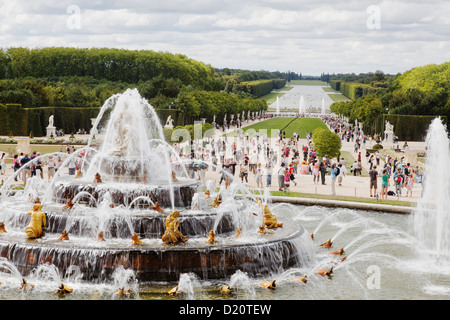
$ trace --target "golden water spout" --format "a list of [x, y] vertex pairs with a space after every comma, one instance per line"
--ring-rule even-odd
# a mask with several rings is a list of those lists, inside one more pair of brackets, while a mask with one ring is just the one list
[[209, 233], [208, 238], [204, 241], [207, 242], [211, 244], [215, 243], [217, 241], [215, 237], [216, 233], [212, 230], [210, 230]]
[[134, 245], [139, 245], [143, 244], [143, 241], [140, 240], [136, 232], [134, 232], [133, 236], [131, 236], [133, 246]]
[[62, 294], [71, 293], [73, 292], [73, 288], [69, 286], [62, 283], [61, 282], [61, 286], [55, 291], [55, 293]]
[[259, 284], [264, 288], [274, 290], [272, 289], [276, 289], [276, 280], [271, 280], [273, 281], [264, 281]]
[[62, 235], [56, 240], [58, 241], [62, 241], [69, 240], [69, 236], [68, 232], [64, 229], [62, 232]]

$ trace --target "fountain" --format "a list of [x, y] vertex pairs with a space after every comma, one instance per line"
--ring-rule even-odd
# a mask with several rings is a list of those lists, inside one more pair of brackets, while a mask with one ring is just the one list
[[323, 97], [322, 98], [322, 104], [321, 111], [321, 115], [325, 115], [326, 111], [325, 106], [325, 101]]
[[277, 95], [276, 102], [276, 114], [279, 115], [280, 113], [280, 111], [279, 98]]
[[415, 234], [420, 243], [424, 246], [425, 250], [439, 263], [446, 263], [450, 262], [450, 177], [449, 171], [442, 168], [443, 165], [450, 163], [450, 155], [448, 134], [440, 118], [436, 118], [432, 122], [429, 129], [426, 140], [427, 151], [426, 154], [426, 169], [423, 180], [423, 190], [422, 197], [418, 203], [412, 216], [412, 220]]
[[305, 104], [305, 103], [304, 99], [303, 94], [300, 99], [299, 106], [299, 114], [302, 114], [306, 113]]
[[[164, 140], [162, 126], [153, 107], [134, 89], [108, 98], [102, 107], [91, 131], [96, 133], [95, 143], [91, 134], [87, 146], [71, 154], [56, 153], [40, 156], [44, 160], [51, 155], [62, 157], [62, 166], [49, 182], [36, 177], [30, 178], [22, 191], [10, 183], [23, 169], [18, 170], [1, 188], [0, 219], [8, 231], [0, 234], [0, 259], [6, 258], [24, 277], [44, 265], [52, 265], [59, 274], [64, 274], [76, 267], [83, 281], [102, 283], [113, 276], [118, 269], [131, 270], [139, 281], [177, 281], [182, 274], [193, 274], [202, 279], [219, 279], [229, 277], [239, 271], [244, 272], [250, 276], [268, 275], [282, 272], [288, 268], [305, 265], [315, 258], [307, 248], [313, 244], [302, 226], [287, 218], [269, 216], [274, 229], [264, 235], [257, 232], [263, 222], [264, 210], [254, 202], [256, 198], [236, 180], [228, 190], [210, 188], [210, 197], [205, 195], [199, 181], [189, 177], [178, 154]], [[76, 161], [80, 168], [80, 175], [65, 175], [64, 170], [69, 161]], [[31, 214], [34, 218], [32, 228], [26, 232]], [[118, 292], [127, 295], [129, 290], [121, 286]], [[238, 192], [249, 197], [235, 197]]]

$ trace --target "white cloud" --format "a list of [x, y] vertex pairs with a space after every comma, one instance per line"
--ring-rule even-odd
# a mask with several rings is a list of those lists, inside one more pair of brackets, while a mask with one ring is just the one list
[[[450, 23], [450, 3], [444, 0], [414, 1], [384, 0], [377, 3], [372, 1], [342, 0], [232, 0], [216, 1], [202, 0], [176, 0], [160, 1], [136, 0], [122, 1], [82, 0], [12, 1], [0, 0], [0, 47], [20, 46], [33, 47], [56, 46], [91, 47], [108, 47], [176, 52], [218, 67], [293, 71], [316, 75], [322, 72], [366, 72], [380, 69], [389, 73], [402, 72], [415, 66], [430, 63], [440, 63], [448, 60]], [[374, 4], [378, 5], [381, 13], [380, 29], [368, 30], [366, 23], [368, 18], [367, 7]], [[80, 29], [69, 29], [66, 24], [69, 16], [66, 11], [71, 4], [80, 7]]]

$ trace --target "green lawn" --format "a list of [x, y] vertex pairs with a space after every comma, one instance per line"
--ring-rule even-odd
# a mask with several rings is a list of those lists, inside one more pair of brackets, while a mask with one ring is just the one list
[[285, 86], [285, 87], [278, 89], [274, 89], [274, 91], [288, 91], [294, 88], [292, 87], [294, 86]]
[[306, 85], [323, 86], [328, 86], [328, 84], [329, 83], [318, 80], [292, 80], [287, 84], [292, 85]]
[[330, 87], [323, 87], [323, 89], [322, 87], [323, 91], [327, 92], [338, 93], [340, 93], [334, 89]]
[[271, 92], [267, 94], [260, 97], [258, 98], [261, 99], [262, 99], [266, 101], [268, 105], [269, 105], [276, 101], [276, 98], [279, 97], [283, 96], [286, 93], [282, 92]]
[[[35, 144], [30, 144], [30, 149], [31, 153], [35, 151], [41, 153], [39, 154], [43, 155], [47, 153], [58, 152], [61, 147], [65, 153], [66, 147], [66, 145], [57, 145]], [[0, 144], [0, 152], [4, 152], [7, 153], [6, 162], [8, 163], [12, 163], [14, 154], [18, 153], [17, 152], [17, 144]], [[76, 149], [78, 149], [85, 146], [75, 146]]]
[[[344, 158], [346, 164], [347, 174], [348, 175], [352, 175], [354, 174], [350, 172], [351, 167], [355, 160], [357, 160], [353, 155], [353, 154], [347, 151], [341, 151], [341, 158]], [[368, 177], [369, 176], [367, 170], [363, 168], [361, 176], [366, 177]]]
[[[252, 129], [256, 131], [261, 133], [260, 130], [267, 130], [268, 137], [273, 137], [271, 129], [276, 129], [280, 130], [287, 126], [284, 130], [286, 133], [286, 137], [292, 137], [293, 133], [297, 131], [300, 135], [300, 138], [306, 138], [306, 132], [310, 132], [314, 130], [319, 127], [326, 128], [327, 127], [320, 118], [305, 118], [283, 117], [277, 117], [271, 119], [265, 120], [243, 128], [241, 128], [245, 131]], [[230, 136], [236, 136], [235, 131], [227, 135]], [[278, 134], [275, 131], [274, 134]]]
[[350, 101], [352, 100], [348, 98], [341, 94], [337, 94], [335, 93], [333, 94], [328, 94], [328, 95], [333, 101], [334, 102], [346, 101]]

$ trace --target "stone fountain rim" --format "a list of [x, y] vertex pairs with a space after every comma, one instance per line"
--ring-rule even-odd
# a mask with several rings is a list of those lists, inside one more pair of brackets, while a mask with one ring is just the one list
[[[125, 248], [100, 247], [98, 246], [73, 246], [73, 243], [67, 242], [68, 243], [62, 242], [55, 245], [55, 242], [48, 243], [38, 242], [38, 240], [27, 240], [24, 234], [24, 238], [22, 242], [14, 241], [10, 241], [0, 238], [0, 245], [21, 246], [37, 248], [51, 248], [55, 250], [61, 250], [65, 251], [70, 250], [77, 251], [84, 250], [93, 252], [94, 251], [115, 252], [116, 254], [122, 252], [139, 252], [143, 253], [148, 252], [188, 251], [212, 251], [227, 250], [236, 248], [253, 247], [258, 247], [265, 246], [286, 241], [290, 241], [300, 237], [305, 233], [305, 229], [299, 224], [289, 219], [283, 219], [284, 224], [283, 229], [287, 225], [294, 229], [295, 225], [295, 230], [290, 231], [289, 234], [281, 238], [278, 238], [261, 242], [238, 243], [234, 244], [226, 245], [221, 244], [220, 246], [212, 245], [205, 242], [205, 246], [188, 247], [181, 245], [167, 245], [162, 243], [160, 247], [156, 247], [147, 245], [140, 245], [135, 247]], [[267, 235], [260, 235], [264, 237], [273, 235], [274, 233]]]

